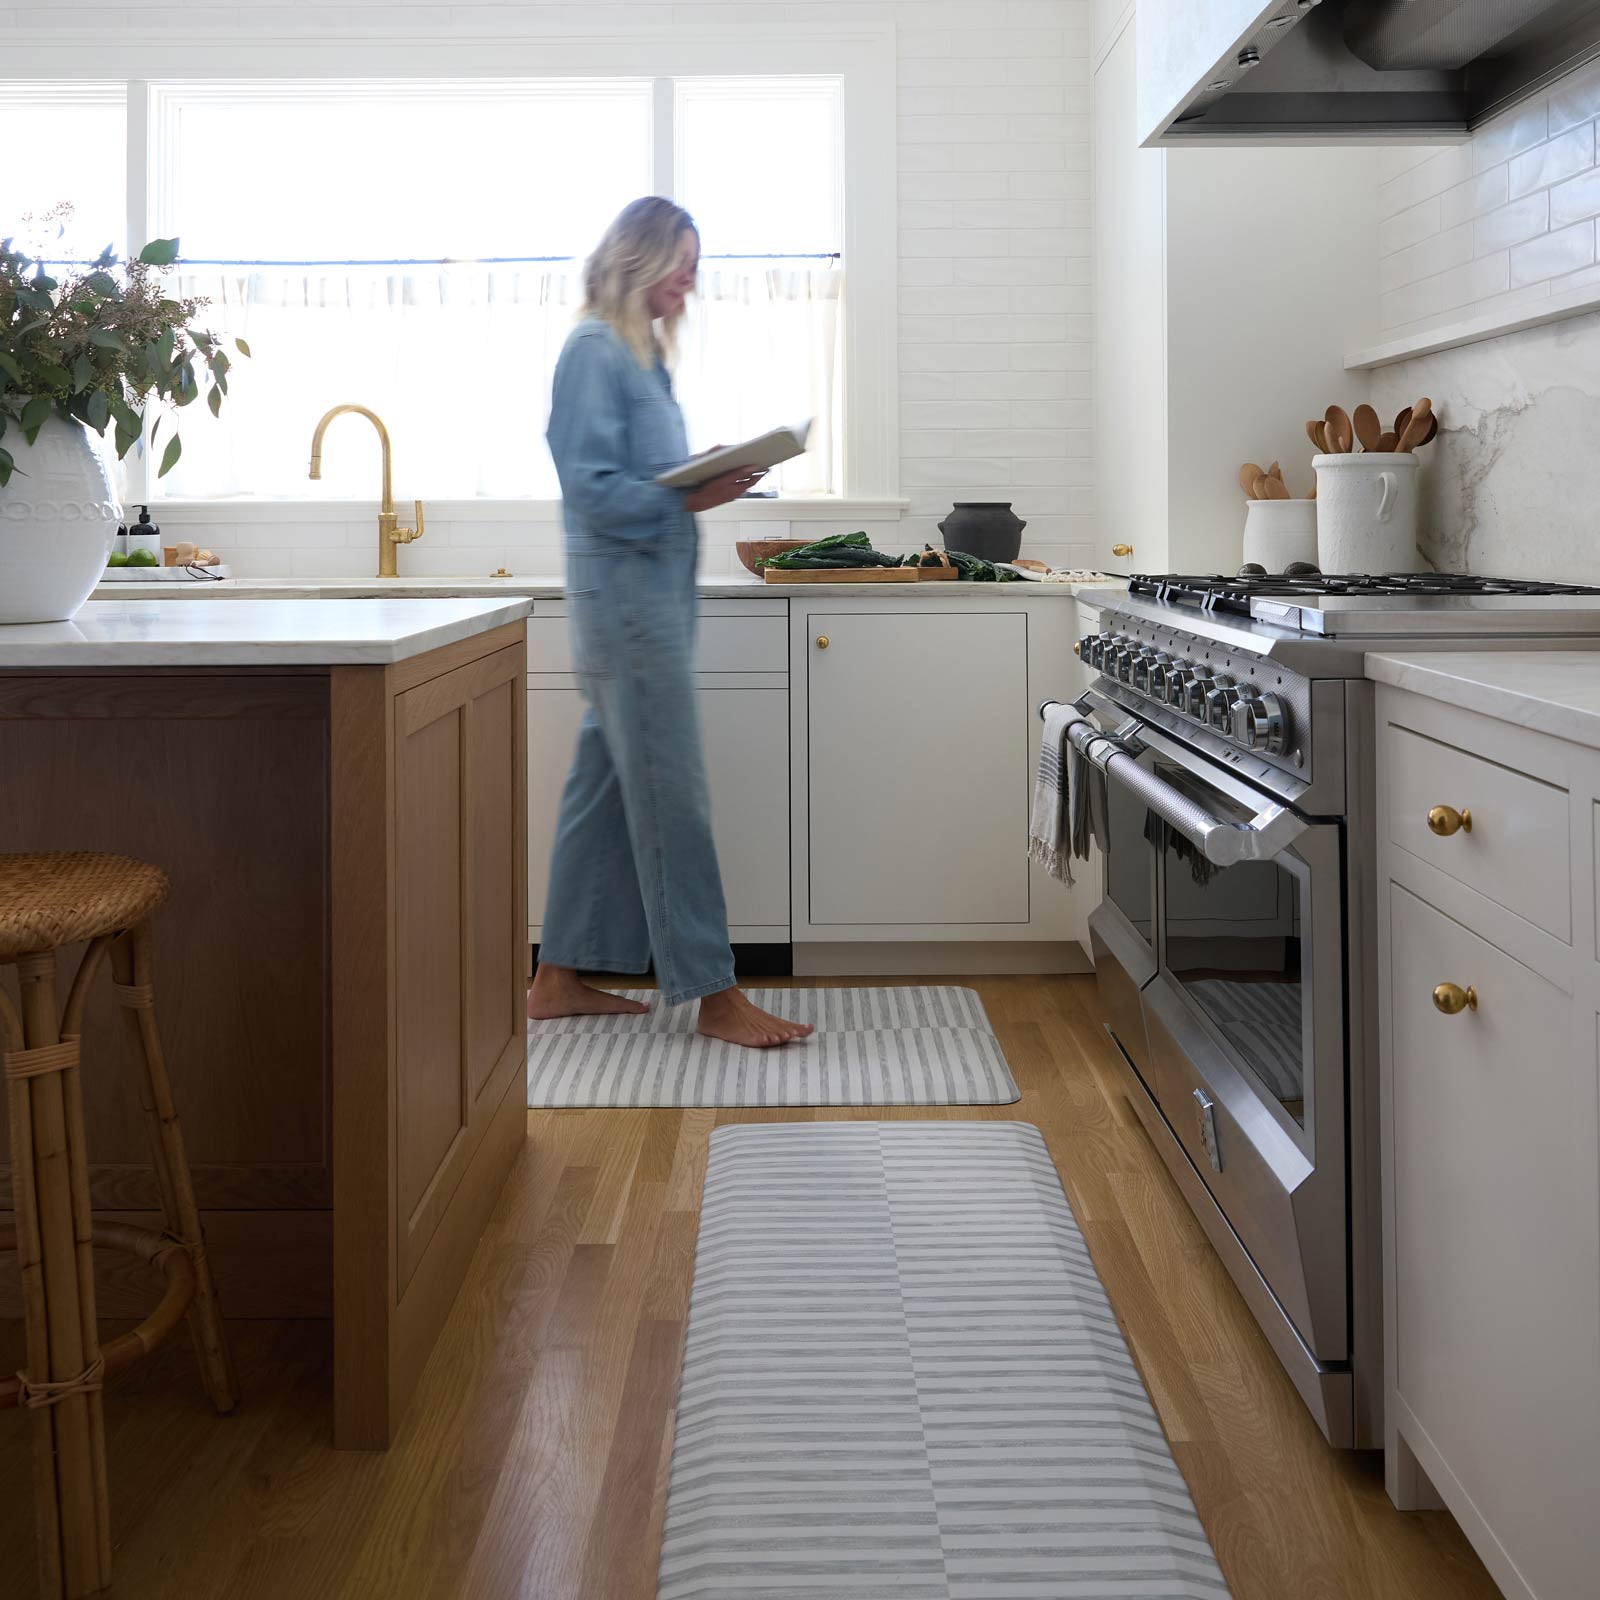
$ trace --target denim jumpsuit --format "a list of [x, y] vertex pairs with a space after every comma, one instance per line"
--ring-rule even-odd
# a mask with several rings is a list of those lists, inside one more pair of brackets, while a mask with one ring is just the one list
[[666, 1003], [678, 1004], [731, 987], [735, 980], [720, 873], [713, 842], [693, 664], [698, 533], [682, 492], [656, 484], [654, 476], [688, 457], [684, 425], [664, 365], [644, 369], [608, 323], [590, 318], [570, 334], [556, 368], [548, 436], [564, 499], [567, 610], [578, 678], [587, 702], [555, 836], [540, 959], [553, 965], [606, 972], [641, 973], [652, 958]]

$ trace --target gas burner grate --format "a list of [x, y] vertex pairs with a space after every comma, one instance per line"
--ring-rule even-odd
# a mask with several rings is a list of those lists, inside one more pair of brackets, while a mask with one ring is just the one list
[[1574, 584], [1452, 573], [1346, 574], [1307, 573], [1299, 575], [1134, 575], [1130, 580], [1130, 593], [1151, 596], [1165, 603], [1191, 606], [1204, 611], [1221, 611], [1248, 615], [1253, 599], [1299, 600], [1335, 596], [1415, 597], [1600, 595], [1600, 588]]

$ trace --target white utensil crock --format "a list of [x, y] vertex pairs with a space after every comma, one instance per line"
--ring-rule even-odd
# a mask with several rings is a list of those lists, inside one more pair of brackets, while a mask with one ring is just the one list
[[1416, 455], [1409, 452], [1364, 452], [1315, 455], [1312, 463], [1317, 475], [1317, 532], [1318, 566], [1330, 574], [1373, 574], [1411, 572], [1417, 570], [1416, 525], [1417, 518]]
[[0, 624], [68, 621], [84, 603], [103, 574], [121, 516], [97, 438], [81, 424], [52, 415], [45, 420], [33, 445], [28, 446], [18, 425], [8, 427], [4, 441], [18, 468], [0, 494]]
[[1316, 501], [1308, 499], [1252, 500], [1247, 502], [1242, 551], [1243, 562], [1260, 564], [1269, 574], [1280, 574], [1292, 562], [1317, 563], [1318, 541]]

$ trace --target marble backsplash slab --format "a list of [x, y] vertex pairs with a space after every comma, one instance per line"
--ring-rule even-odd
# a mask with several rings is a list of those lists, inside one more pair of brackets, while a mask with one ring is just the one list
[[1418, 543], [1425, 565], [1437, 569], [1600, 584], [1600, 314], [1593, 314], [1380, 368], [1372, 373], [1372, 403], [1386, 419], [1420, 395], [1429, 395], [1441, 422], [1438, 437], [1422, 454]]

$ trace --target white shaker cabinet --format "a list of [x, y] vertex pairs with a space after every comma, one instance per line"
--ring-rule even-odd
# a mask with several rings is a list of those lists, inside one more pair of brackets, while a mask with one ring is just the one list
[[1600, 1564], [1600, 1198], [1600, 967], [1596, 961], [1595, 828], [1600, 816], [1600, 752], [1452, 705], [1380, 685], [1377, 748], [1386, 1330], [1386, 1434], [1390, 1493], [1402, 1510], [1444, 1501], [1505, 1593], [1523, 1600], [1589, 1600]]
[[1028, 717], [1025, 613], [1020, 612], [855, 614], [812, 611], [808, 617], [808, 769], [809, 921], [816, 926], [984, 924], [1026, 927], [1030, 913], [1026, 838]]

